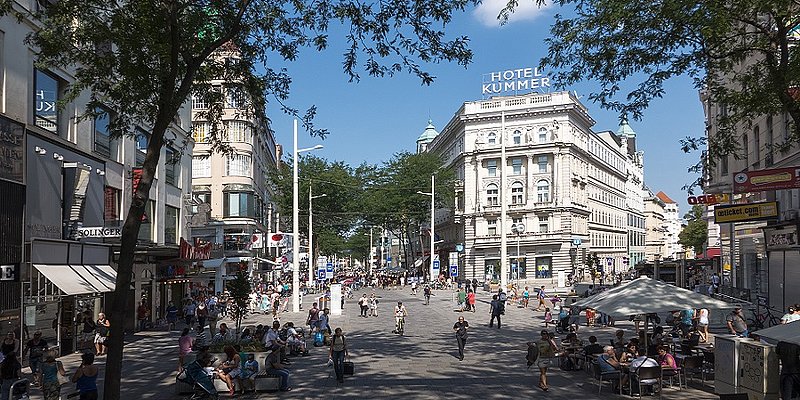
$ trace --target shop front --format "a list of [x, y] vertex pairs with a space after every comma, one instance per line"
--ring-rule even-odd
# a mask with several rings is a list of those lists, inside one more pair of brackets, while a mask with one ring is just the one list
[[770, 306], [779, 310], [786, 309], [789, 305], [794, 304], [800, 299], [800, 285], [795, 284], [800, 281], [800, 232], [797, 220], [791, 222], [764, 228], [765, 243], [768, 261], [768, 301]]

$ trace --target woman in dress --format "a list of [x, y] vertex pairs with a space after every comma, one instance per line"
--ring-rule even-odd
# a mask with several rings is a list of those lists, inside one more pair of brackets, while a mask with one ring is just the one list
[[42, 389], [44, 400], [59, 400], [60, 398], [61, 385], [59, 381], [59, 376], [67, 376], [62, 363], [56, 360], [54, 355], [52, 352], [48, 352], [45, 356], [44, 360], [40, 367], [42, 376]]

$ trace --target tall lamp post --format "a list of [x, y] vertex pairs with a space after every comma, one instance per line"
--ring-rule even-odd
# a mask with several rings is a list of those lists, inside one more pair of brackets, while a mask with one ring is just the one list
[[435, 175], [431, 175], [431, 193], [419, 191], [416, 193], [420, 194], [430, 196], [431, 200], [430, 207], [430, 265], [429, 269], [430, 279], [431, 283], [436, 277], [434, 275], [434, 261], [435, 235]]
[[309, 184], [309, 206], [308, 229], [308, 244], [309, 248], [308, 253], [309, 253], [307, 267], [308, 265], [308, 283], [311, 284], [314, 280], [314, 273], [313, 266], [317, 259], [314, 257], [313, 236], [313, 221], [312, 200], [323, 197], [327, 197], [327, 194], [323, 194], [315, 196], [312, 196], [312, 188]]
[[292, 280], [292, 292], [293, 312], [297, 313], [300, 312], [299, 263], [300, 242], [299, 237], [299, 190], [298, 167], [298, 159], [300, 153], [323, 148], [322, 144], [308, 148], [298, 149], [298, 139], [297, 141], [298, 131], [297, 120], [295, 119], [293, 125], [293, 230], [292, 235], [293, 239], [292, 260], [293, 265]]
[[517, 243], [516, 266], [516, 280], [520, 279], [519, 278], [520, 268], [520, 236], [525, 233], [525, 225], [522, 223], [514, 223], [511, 228], [512, 232], [516, 235], [517, 239]]

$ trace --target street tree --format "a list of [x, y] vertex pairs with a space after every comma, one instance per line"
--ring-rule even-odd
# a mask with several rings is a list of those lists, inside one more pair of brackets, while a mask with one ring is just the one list
[[[141, 178], [124, 222], [115, 289], [109, 315], [114, 326], [123, 326], [133, 307], [128, 302], [137, 237], [162, 148], [170, 139], [165, 134], [174, 127], [173, 122], [190, 95], [201, 97], [210, 104], [221, 103], [223, 94], [210, 84], [212, 78], [225, 77], [246, 94], [253, 110], [263, 112], [265, 99], [274, 99], [281, 109], [302, 119], [303, 126], [314, 135], [326, 134], [311, 124], [315, 108], [303, 113], [286, 105], [292, 76], [285, 70], [273, 70], [276, 59], [295, 61], [303, 49], [322, 51], [329, 45], [329, 31], [339, 34], [348, 47], [343, 56], [343, 72], [353, 81], [359, 80], [362, 73], [378, 77], [407, 72], [417, 76], [426, 85], [435, 79], [423, 67], [424, 63], [448, 61], [466, 65], [472, 57], [465, 37], [449, 38], [444, 31], [454, 12], [461, 11], [475, 1], [451, 0], [428, 2], [401, 0], [390, 2], [359, 3], [345, 0], [324, 0], [312, 2], [253, 0], [146, 0], [109, 2], [104, 0], [60, 0], [46, 3], [34, 17], [42, 22], [28, 40], [37, 53], [37, 66], [45, 68], [62, 68], [74, 71], [74, 81], [67, 85], [62, 102], [68, 102], [85, 92], [91, 93], [91, 103], [82, 117], [91, 117], [100, 103], [114, 111], [110, 127], [115, 136], [130, 135], [134, 125], [151, 127]], [[112, 331], [105, 374], [105, 399], [119, 399], [123, 346], [123, 329]], [[221, 150], [225, 148], [216, 131], [212, 131], [209, 141]], [[204, 116], [213, 124], [220, 114], [218, 107]], [[0, 0], [0, 11], [10, 12], [11, 0]]]
[[[548, 40], [549, 51], [541, 66], [556, 69], [555, 80], [560, 86], [567, 87], [584, 79], [599, 83], [599, 89], [589, 95], [589, 99], [626, 117], [640, 118], [652, 101], [666, 95], [665, 82], [674, 77], [689, 76], [708, 99], [722, 109], [717, 122], [720, 130], [711, 137], [705, 137], [705, 132], [693, 132], [680, 142], [684, 151], [701, 150], [700, 161], [689, 170], [699, 172], [714, 164], [718, 157], [731, 154], [738, 158], [745, 157], [742, 141], [736, 133], [736, 127], [747, 127], [752, 120], [761, 115], [787, 115], [792, 122], [791, 134], [773, 145], [778, 148], [788, 148], [800, 142], [800, 58], [797, 54], [798, 26], [800, 22], [800, 7], [796, 2], [783, 0], [739, 0], [717, 1], [667, 0], [655, 2], [630, 0], [555, 0], [565, 13], [557, 14]], [[513, 0], [503, 14], [507, 15], [518, 2]]]
[[703, 219], [705, 212], [704, 206], [694, 205], [691, 210], [683, 217], [688, 221], [686, 226], [682, 230], [679, 235], [679, 243], [686, 247], [692, 247], [696, 253], [702, 252], [707, 242], [708, 236], [708, 223]]
[[236, 333], [241, 333], [241, 324], [243, 320], [249, 312], [250, 295], [252, 291], [252, 286], [249, 278], [247, 274], [247, 263], [243, 262], [239, 267], [234, 278], [227, 282], [228, 291], [232, 300], [232, 304], [228, 306], [227, 311], [228, 316], [236, 323]]

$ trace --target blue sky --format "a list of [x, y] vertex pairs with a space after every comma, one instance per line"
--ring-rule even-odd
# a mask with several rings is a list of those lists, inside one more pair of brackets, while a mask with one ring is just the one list
[[[437, 78], [431, 86], [423, 86], [416, 77], [403, 73], [391, 78], [372, 78], [363, 73], [360, 83], [350, 83], [342, 68], [343, 41], [331, 35], [330, 47], [322, 52], [304, 51], [296, 62], [285, 64], [293, 78], [290, 106], [303, 109], [315, 104], [318, 108], [317, 127], [329, 129], [330, 134], [324, 141], [300, 132], [299, 147], [305, 147], [320, 143], [326, 147], [314, 153], [319, 156], [356, 165], [364, 162], [375, 164], [388, 160], [394, 153], [415, 150], [415, 141], [431, 118], [439, 131], [465, 101], [481, 100], [481, 74], [502, 70], [537, 66], [540, 58], [548, 54], [545, 42], [555, 10], [551, 9], [538, 10], [529, 3], [521, 2], [521, 7], [506, 26], [501, 26], [493, 19], [506, 0], [486, 0], [477, 8], [456, 16], [448, 31], [451, 36], [464, 35], [469, 37], [474, 55], [472, 63], [466, 68], [453, 64], [433, 64], [426, 67]], [[695, 179], [686, 169], [695, 162], [696, 154], [687, 155], [681, 151], [679, 139], [689, 135], [697, 136], [703, 133], [704, 125], [702, 108], [697, 92], [688, 78], [679, 78], [668, 83], [665, 98], [653, 102], [641, 121], [630, 121], [631, 126], [637, 133], [638, 147], [645, 152], [645, 182], [655, 192], [662, 190], [680, 204], [681, 213], [687, 212], [686, 193], [680, 188]], [[587, 101], [587, 95], [598, 86], [588, 76], [585, 82], [566, 89], [578, 91], [596, 122], [595, 131], [618, 130], [618, 115]], [[274, 108], [269, 110], [278, 141], [290, 152], [292, 143], [292, 119]]]

